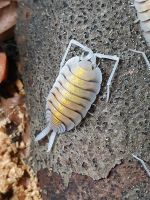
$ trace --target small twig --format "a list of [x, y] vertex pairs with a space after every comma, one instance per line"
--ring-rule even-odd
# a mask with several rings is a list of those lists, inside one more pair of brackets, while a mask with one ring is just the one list
[[144, 161], [136, 156], [137, 155], [132, 154], [133, 157], [139, 161], [140, 161], [143, 167], [147, 173], [150, 178], [150, 172], [146, 165]]

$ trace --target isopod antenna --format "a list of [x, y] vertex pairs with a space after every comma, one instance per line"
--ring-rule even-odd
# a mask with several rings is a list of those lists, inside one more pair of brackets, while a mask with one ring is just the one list
[[88, 52], [88, 56], [87, 54], [86, 59], [90, 58], [89, 59], [93, 56], [93, 51], [89, 48], [83, 45], [77, 41], [73, 39], [69, 42], [69, 44], [66, 50], [64, 55], [60, 64], [60, 70], [62, 68], [65, 62], [65, 60], [70, 49], [72, 45], [74, 45], [81, 48], [82, 49], [86, 52]]

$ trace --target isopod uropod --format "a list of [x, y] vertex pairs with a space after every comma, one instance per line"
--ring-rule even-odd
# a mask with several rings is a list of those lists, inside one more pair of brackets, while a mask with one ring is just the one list
[[[90, 108], [100, 90], [102, 79], [102, 74], [100, 69], [96, 63], [96, 58], [104, 58], [114, 60], [115, 64], [112, 71], [107, 83], [107, 97], [106, 102], [109, 98], [110, 85], [116, 69], [119, 62], [119, 57], [115, 56], [106, 55], [98, 53], [93, 53], [93, 51], [87, 47], [81, 44], [75, 40], [71, 40], [68, 46], [60, 65], [60, 69], [59, 74], [53, 86], [48, 95], [46, 105], [46, 115], [47, 127], [40, 133], [39, 133], [35, 139], [37, 141], [41, 140], [44, 137], [52, 130], [51, 137], [50, 135], [48, 146], [48, 152], [51, 150], [56, 134], [63, 133], [72, 129], [77, 126], [80, 122], [85, 116]], [[69, 59], [65, 64], [65, 60], [68, 53], [72, 44], [77, 46], [84, 50], [84, 52], [88, 53], [87, 55], [83, 54], [80, 56], [76, 56]]]
[[134, 0], [134, 5], [137, 11], [137, 15], [139, 20], [140, 20], [140, 23], [141, 29], [143, 33], [143, 35], [146, 41], [148, 46], [150, 46], [150, 0]]

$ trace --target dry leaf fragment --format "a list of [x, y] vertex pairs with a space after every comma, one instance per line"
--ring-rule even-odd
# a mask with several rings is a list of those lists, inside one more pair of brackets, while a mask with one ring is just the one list
[[14, 27], [16, 23], [17, 15], [17, 1], [4, 1], [0, 2], [0, 40], [6, 39], [5, 38], [5, 33], [7, 34], [8, 31], [12, 29], [12, 27]]
[[7, 58], [5, 53], [0, 53], [0, 83], [6, 79], [7, 69]]
[[1, 8], [0, 17], [0, 25], [1, 23], [0, 30], [0, 34], [6, 31], [16, 24], [17, 13], [16, 12], [17, 7], [15, 2], [12, 3], [8, 6], [3, 8], [2, 10]]
[[10, 1], [8, 0], [9, 1], [5, 0], [1, 0], [3, 1], [0, 1], [0, 9], [5, 7], [9, 5], [10, 3]]
[[[13, 97], [5, 99], [3, 98], [0, 99], [0, 105], [1, 111], [3, 114], [0, 118], [0, 127], [6, 127], [7, 133], [11, 135], [12, 139], [15, 142], [19, 141], [19, 147], [21, 141], [25, 143], [26, 148], [21, 151], [25, 157], [26, 156], [29, 154], [30, 140], [31, 142], [30, 133], [28, 122], [28, 117], [26, 108], [24, 100], [24, 96], [16, 93]], [[16, 135], [16, 133], [18, 133], [21, 135]], [[20, 145], [23, 146], [23, 144]]]
[[20, 95], [25, 95], [24, 87], [22, 81], [18, 79], [17, 81], [16, 79], [16, 85], [18, 89]]

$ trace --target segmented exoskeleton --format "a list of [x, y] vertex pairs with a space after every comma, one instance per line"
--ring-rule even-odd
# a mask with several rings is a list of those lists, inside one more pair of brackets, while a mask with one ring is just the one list
[[[102, 74], [100, 69], [96, 63], [96, 58], [104, 58], [114, 60], [116, 61], [110, 76], [107, 83], [107, 100], [108, 102], [111, 81], [118, 65], [119, 59], [117, 56], [111, 56], [98, 53], [93, 53], [93, 51], [87, 47], [74, 40], [71, 40], [60, 65], [60, 71], [58, 76], [52, 88], [49, 93], [47, 100], [46, 107], [46, 113], [47, 127], [40, 133], [38, 135], [35, 140], [37, 141], [40, 140], [48, 134], [52, 130], [51, 137], [50, 135], [48, 146], [48, 151], [50, 151], [54, 142], [56, 134], [63, 133], [70, 130], [78, 125], [85, 116], [90, 108], [100, 90], [102, 79]], [[83, 53], [80, 57], [78, 56], [73, 57], [65, 63], [65, 60], [68, 53], [72, 44], [78, 46], [88, 53], [86, 56]]]
[[139, 20], [140, 20], [140, 23], [141, 29], [143, 33], [143, 35], [146, 41], [148, 46], [150, 46], [150, 0], [134, 0], [134, 5], [137, 11], [137, 15]]

